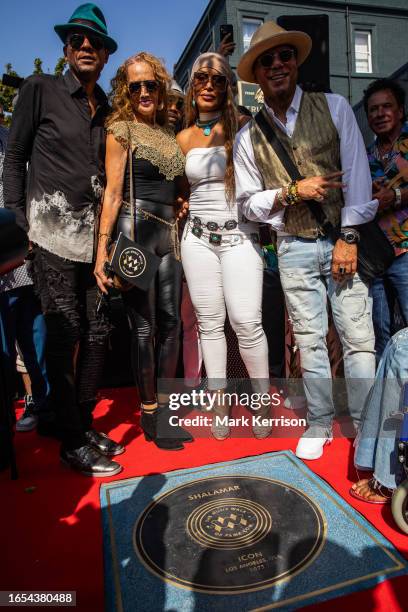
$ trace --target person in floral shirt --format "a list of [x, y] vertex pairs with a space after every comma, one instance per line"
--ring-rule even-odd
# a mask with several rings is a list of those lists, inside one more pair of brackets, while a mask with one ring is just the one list
[[405, 92], [398, 83], [390, 79], [380, 79], [373, 82], [365, 92], [363, 101], [370, 128], [377, 135], [374, 143], [367, 149], [370, 168], [373, 181], [373, 196], [379, 200], [378, 223], [395, 249], [396, 258], [385, 274], [374, 281], [372, 286], [373, 296], [373, 316], [376, 339], [376, 352], [379, 360], [388, 341], [394, 333], [393, 324], [394, 305], [397, 299], [405, 325], [408, 325], [408, 125], [405, 112]]

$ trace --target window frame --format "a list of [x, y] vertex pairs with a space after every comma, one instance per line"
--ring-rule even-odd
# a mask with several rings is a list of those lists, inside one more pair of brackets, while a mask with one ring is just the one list
[[244, 53], [248, 50], [249, 46], [246, 50], [245, 48], [244, 37], [244, 23], [247, 22], [258, 22], [257, 29], [262, 25], [265, 23], [265, 18], [259, 15], [257, 16], [244, 14], [242, 15], [241, 16], [241, 36], [242, 52]]
[[[353, 68], [353, 72], [358, 75], [372, 75], [374, 72], [373, 49], [373, 35], [372, 28], [362, 26], [353, 27], [353, 57], [354, 63]], [[366, 56], [368, 70], [357, 70], [357, 62], [359, 61], [357, 57], [357, 35], [366, 35], [367, 39], [367, 58]]]

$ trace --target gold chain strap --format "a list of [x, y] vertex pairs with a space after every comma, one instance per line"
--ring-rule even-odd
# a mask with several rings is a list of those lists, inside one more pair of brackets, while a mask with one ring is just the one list
[[171, 235], [171, 243], [173, 247], [175, 257], [177, 261], [181, 261], [181, 254], [179, 237], [178, 220], [176, 218], [174, 222], [167, 221], [157, 216], [150, 212], [140, 208], [136, 209], [146, 218], [151, 218], [160, 222], [170, 227]]

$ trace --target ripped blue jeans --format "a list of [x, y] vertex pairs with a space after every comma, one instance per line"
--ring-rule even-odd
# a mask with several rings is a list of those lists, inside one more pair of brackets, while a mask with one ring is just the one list
[[333, 243], [329, 238], [304, 239], [293, 236], [280, 236], [278, 240], [278, 259], [280, 275], [288, 312], [293, 327], [296, 343], [299, 349], [305, 392], [308, 404], [308, 424], [330, 430], [335, 410], [332, 391], [331, 372], [326, 339], [328, 327], [327, 298], [330, 301], [334, 322], [342, 344], [349, 410], [355, 426], [358, 427], [361, 419], [361, 413], [375, 376], [375, 342], [372, 319], [372, 301], [367, 285], [356, 275], [340, 284], [334, 281], [331, 274]]

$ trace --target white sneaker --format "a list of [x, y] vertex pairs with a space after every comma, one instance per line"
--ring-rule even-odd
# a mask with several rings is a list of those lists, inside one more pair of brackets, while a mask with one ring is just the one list
[[[319, 459], [323, 454], [324, 445], [331, 443], [333, 439], [330, 431], [319, 428], [310, 427], [303, 435], [298, 442], [295, 453], [298, 458], [309, 460]], [[320, 435], [324, 434], [324, 437], [316, 437]]]

